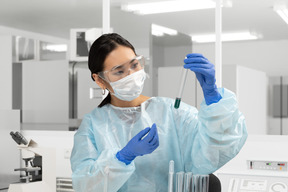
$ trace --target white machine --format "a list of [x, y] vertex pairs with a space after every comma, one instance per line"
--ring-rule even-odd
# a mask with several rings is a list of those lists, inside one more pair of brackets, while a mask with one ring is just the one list
[[18, 146], [19, 150], [21, 150], [22, 159], [25, 161], [25, 165], [20, 168], [13, 169], [17, 171], [25, 172], [25, 174], [20, 177], [21, 183], [10, 184], [9, 187], [8, 192], [39, 192], [37, 191], [46, 192], [56, 192], [56, 154], [55, 149], [43, 148], [39, 148], [33, 140], [29, 140], [29, 142], [25, 142], [19, 143], [13, 138], [19, 145]]
[[288, 153], [283, 149], [282, 151], [283, 146], [288, 146], [288, 136], [278, 136], [266, 135], [258, 136], [250, 134], [243, 148], [238, 155], [221, 169], [217, 171], [217, 175], [221, 182], [222, 190], [224, 192], [288, 192], [288, 170], [287, 166], [288, 162]]
[[287, 162], [265, 161], [253, 160], [247, 160], [247, 170], [242, 172], [234, 173], [219, 173], [218, 176], [221, 181], [222, 188], [226, 190], [222, 191], [233, 192], [288, 192], [288, 181]]

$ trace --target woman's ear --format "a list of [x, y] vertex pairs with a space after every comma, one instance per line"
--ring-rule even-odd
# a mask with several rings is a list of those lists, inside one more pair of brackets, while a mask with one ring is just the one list
[[95, 73], [93, 73], [92, 76], [94, 80], [101, 89], [106, 89], [106, 86], [103, 80], [104, 79], [102, 79]]

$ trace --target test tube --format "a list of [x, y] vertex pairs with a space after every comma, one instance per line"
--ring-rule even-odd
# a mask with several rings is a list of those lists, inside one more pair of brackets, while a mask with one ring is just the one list
[[104, 168], [105, 177], [104, 180], [104, 187], [103, 191], [106, 192], [108, 192], [108, 186], [109, 174], [110, 170], [108, 166]]
[[184, 183], [184, 172], [177, 172], [176, 175], [176, 192], [183, 192], [183, 191], [184, 185], [183, 187]]
[[183, 192], [191, 192], [191, 186], [192, 172], [187, 172], [186, 174], [185, 172], [184, 179], [184, 188]]
[[209, 188], [209, 175], [193, 175], [192, 178], [192, 182], [191, 186], [192, 190], [190, 191], [195, 192], [208, 192]]
[[193, 175], [192, 178], [192, 185], [191, 186], [192, 190], [190, 191], [195, 192], [200, 192], [199, 189], [199, 175]]
[[170, 160], [169, 164], [169, 168], [168, 183], [168, 192], [173, 192], [173, 183], [174, 169], [174, 161], [172, 160]]
[[183, 92], [186, 80], [188, 69], [184, 69], [183, 67], [182, 72], [182, 77], [179, 89], [178, 97], [176, 97], [175, 104], [174, 103], [174, 108], [178, 109], [180, 105]]
[[200, 192], [208, 192], [209, 188], [209, 175], [200, 175], [200, 183], [199, 181], [200, 185]]

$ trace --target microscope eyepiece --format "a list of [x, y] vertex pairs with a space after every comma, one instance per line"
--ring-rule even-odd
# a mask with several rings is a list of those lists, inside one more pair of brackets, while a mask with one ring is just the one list
[[20, 133], [19, 132], [15, 132], [15, 134], [12, 130], [10, 133], [10, 134], [15, 142], [19, 145], [22, 144], [26, 145], [28, 143], [24, 136]]

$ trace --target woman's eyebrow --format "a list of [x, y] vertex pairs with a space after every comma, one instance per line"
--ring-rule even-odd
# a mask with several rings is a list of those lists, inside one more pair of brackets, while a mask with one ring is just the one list
[[118, 65], [113, 67], [111, 70], [114, 70], [123, 68], [123, 63], [122, 65]]
[[128, 63], [131, 63], [135, 61], [137, 59], [135, 58], [133, 59]]

